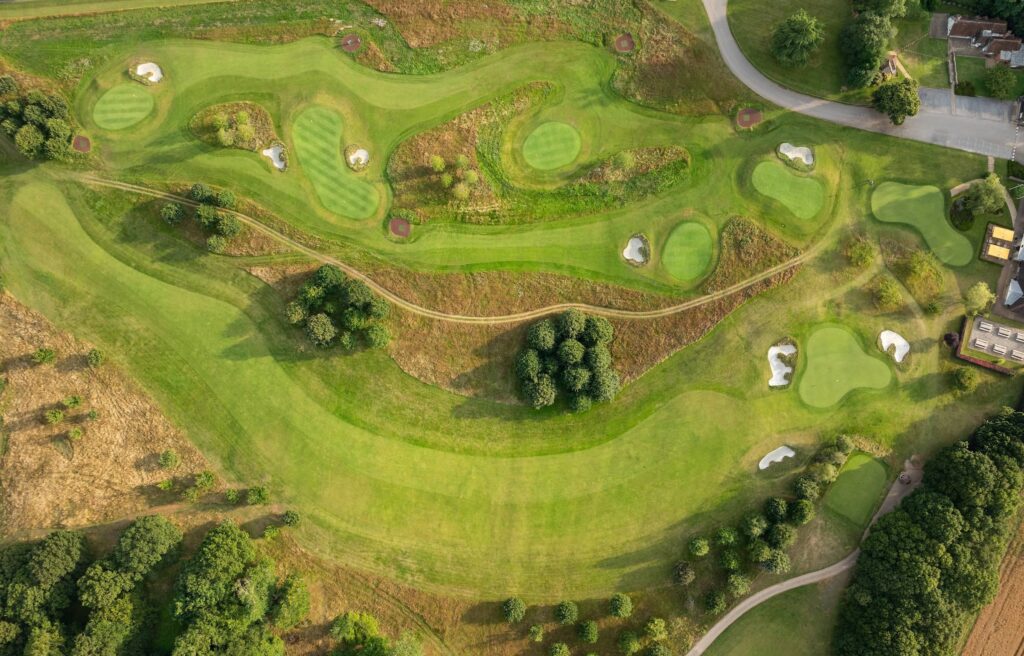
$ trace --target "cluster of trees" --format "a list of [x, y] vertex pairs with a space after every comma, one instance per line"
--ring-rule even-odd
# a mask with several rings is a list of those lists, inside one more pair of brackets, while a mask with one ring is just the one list
[[422, 646], [411, 634], [403, 634], [395, 641], [391, 641], [380, 634], [378, 621], [373, 615], [364, 612], [349, 611], [335, 618], [331, 624], [328, 634], [338, 643], [331, 656], [422, 656]]
[[529, 327], [526, 340], [526, 347], [518, 353], [515, 364], [515, 371], [523, 396], [535, 409], [553, 405], [561, 393], [567, 396], [570, 408], [575, 412], [587, 411], [595, 402], [606, 402], [614, 398], [620, 387], [619, 377], [613, 366], [609, 345], [614, 337], [614, 330], [610, 322], [602, 317], [590, 316], [576, 309], [571, 309], [554, 318], [543, 319]]
[[966, 313], [973, 316], [985, 312], [995, 299], [995, 294], [986, 282], [980, 281], [970, 287], [967, 291], [964, 297]]
[[249, 112], [241, 110], [231, 115], [225, 112], [218, 112], [211, 117], [210, 126], [215, 132], [217, 141], [221, 146], [228, 147], [238, 145], [244, 148], [251, 148], [256, 135], [255, 127], [251, 123], [251, 118]]
[[842, 30], [840, 38], [840, 48], [847, 70], [847, 81], [850, 86], [861, 88], [875, 83], [888, 51], [888, 45], [897, 32], [891, 19], [903, 17], [906, 12], [905, 0], [855, 0], [852, 8], [858, 13]]
[[479, 183], [480, 179], [479, 173], [474, 169], [469, 168], [470, 160], [466, 155], [458, 155], [454, 161], [454, 171], [449, 169], [447, 161], [441, 155], [432, 155], [429, 161], [430, 168], [438, 177], [438, 181], [444, 190], [449, 190], [453, 198], [460, 201], [467, 200], [470, 196], [473, 187]]
[[337, 344], [346, 350], [355, 349], [360, 343], [370, 348], [383, 348], [390, 340], [390, 333], [383, 323], [390, 313], [390, 306], [387, 301], [377, 295], [362, 281], [348, 277], [335, 265], [323, 265], [300, 288], [297, 299], [288, 304], [286, 311], [288, 321], [294, 325], [303, 326], [310, 341], [318, 347], [327, 348]]
[[975, 182], [963, 193], [953, 201], [951, 208], [951, 220], [955, 226], [962, 230], [968, 230], [974, 225], [974, 221], [985, 216], [999, 213], [1005, 205], [1005, 193], [1004, 188], [998, 176], [990, 172], [984, 179]]
[[805, 66], [810, 60], [812, 55], [824, 40], [825, 36], [823, 27], [820, 21], [810, 15], [805, 10], [801, 9], [794, 14], [776, 26], [773, 31], [771, 39], [771, 50], [776, 59], [783, 65], [791, 67]]
[[[214, 190], [202, 183], [195, 183], [188, 192], [189, 198], [199, 204], [191, 216], [197, 225], [208, 235], [206, 243], [209, 252], [220, 253], [225, 251], [230, 240], [242, 233], [243, 225], [237, 218], [223, 211], [234, 209], [236, 202], [235, 194], [229, 190]], [[171, 202], [165, 204], [160, 211], [161, 218], [170, 225], [177, 226], [187, 215], [186, 207], [179, 203]]]
[[984, 423], [972, 436], [939, 452], [926, 466], [923, 482], [896, 510], [881, 518], [865, 541], [850, 585], [843, 596], [833, 648], [838, 656], [873, 654], [954, 654], [967, 619], [993, 599], [998, 587], [998, 567], [1015, 520], [1024, 483], [1024, 414], [1009, 409]]
[[711, 588], [704, 593], [704, 608], [709, 615], [716, 615], [724, 612], [730, 601], [740, 598], [748, 593], [754, 576], [760, 571], [782, 574], [789, 571], [791, 564], [787, 550], [796, 540], [798, 527], [808, 523], [815, 515], [815, 503], [828, 485], [834, 481], [840, 469], [853, 449], [853, 443], [847, 436], [839, 436], [833, 444], [819, 449], [812, 462], [794, 482], [795, 498], [788, 499], [777, 497], [767, 499], [761, 511], [748, 513], [737, 527], [723, 526], [713, 536], [694, 536], [687, 545], [688, 556], [676, 564], [674, 574], [677, 583], [684, 587], [692, 587], [697, 577], [697, 562], [713, 557], [717, 558], [717, 566], [725, 576], [725, 586]]
[[[650, 656], [670, 656], [671, 652], [665, 643], [669, 636], [667, 625], [664, 619], [652, 616], [644, 625], [637, 630], [629, 628], [624, 629], [618, 634], [616, 642], [620, 652], [628, 656], [640, 653], [646, 645], [645, 655]], [[600, 637], [598, 623], [594, 620], [580, 620], [579, 606], [573, 601], [562, 601], [554, 607], [554, 617], [560, 626], [568, 626], [575, 625], [578, 638], [582, 643], [590, 645], [597, 643]], [[524, 620], [527, 612], [527, 605], [520, 597], [511, 597], [502, 604], [502, 614], [508, 624], [518, 624]], [[627, 594], [617, 593], [609, 599], [608, 612], [611, 617], [622, 619], [629, 619], [633, 613], [633, 602]], [[529, 627], [528, 636], [532, 642], [540, 643], [544, 641], [545, 630], [543, 624], [534, 624]], [[569, 645], [563, 642], [557, 642], [550, 645], [547, 653], [551, 656], [568, 656], [570, 652]]]
[[0, 76], [0, 127], [8, 136], [12, 137], [19, 152], [29, 159], [45, 159], [65, 161], [71, 158], [72, 127], [68, 104], [62, 96], [55, 94], [47, 94], [35, 88], [21, 94], [16, 80], [10, 76]]

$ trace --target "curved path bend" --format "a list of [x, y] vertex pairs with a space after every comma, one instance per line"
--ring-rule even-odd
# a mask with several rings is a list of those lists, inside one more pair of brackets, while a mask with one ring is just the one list
[[953, 109], [923, 105], [920, 114], [910, 118], [901, 126], [893, 126], [886, 117], [871, 108], [845, 104], [805, 95], [791, 90], [773, 81], [757, 70], [743, 54], [732, 33], [727, 20], [727, 0], [703, 0], [722, 58], [735, 76], [753, 91], [768, 101], [783, 108], [837, 124], [874, 132], [1005, 159], [1012, 159], [1017, 138], [1017, 127], [1007, 120], [994, 120], [953, 113]]
[[[824, 241], [820, 240], [797, 256], [722, 290], [673, 305], [651, 310], [628, 310], [598, 306], [582, 303], [560, 303], [522, 312], [500, 315], [469, 315], [447, 312], [425, 307], [399, 296], [354, 267], [331, 256], [315, 250], [278, 231], [255, 218], [233, 210], [223, 210], [243, 223], [261, 232], [277, 242], [320, 262], [337, 266], [348, 275], [364, 282], [376, 293], [402, 309], [423, 317], [456, 323], [494, 325], [513, 323], [536, 319], [572, 308], [579, 309], [592, 314], [619, 319], [650, 319], [668, 316], [699, 307], [742, 291], [765, 280], [798, 266], [818, 254], [824, 246]], [[198, 204], [186, 197], [143, 186], [85, 175], [77, 178], [85, 183], [176, 202], [194, 207]]]

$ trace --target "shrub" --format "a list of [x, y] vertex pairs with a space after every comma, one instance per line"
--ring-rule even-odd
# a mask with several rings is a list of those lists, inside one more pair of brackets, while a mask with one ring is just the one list
[[578, 607], [574, 602], [568, 601], [563, 601], [556, 606], [555, 611], [555, 616], [557, 621], [564, 625], [575, 623], [578, 619]]
[[333, 639], [346, 645], [362, 645], [379, 635], [379, 625], [375, 617], [368, 613], [350, 611], [336, 617], [331, 624], [329, 634]]
[[443, 188], [447, 189], [451, 188], [454, 183], [454, 179], [452, 175], [448, 173], [443, 173], [440, 177], [440, 181]]
[[648, 620], [644, 627], [644, 635], [650, 640], [657, 642], [668, 639], [668, 632], [665, 620], [660, 618], [655, 617]]
[[610, 607], [611, 615], [618, 618], [627, 618], [631, 616], [633, 611], [633, 605], [630, 597], [623, 593], [615, 593], [610, 600]]
[[263, 486], [255, 486], [248, 489], [246, 497], [248, 505], [265, 505], [269, 503], [269, 492], [267, 488]]
[[464, 179], [465, 183], [471, 186], [475, 186], [479, 181], [479, 175], [477, 171], [473, 170], [467, 170], [464, 175]]
[[430, 165], [433, 171], [440, 173], [446, 169], [446, 163], [443, 157], [435, 155], [430, 158]]
[[63, 411], [56, 409], [52, 409], [44, 412], [44, 418], [47, 424], [54, 425], [61, 423], [65, 417]]
[[469, 166], [470, 162], [469, 157], [464, 154], [461, 154], [456, 157], [455, 162], [456, 167], [461, 170]]
[[49, 364], [54, 362], [56, 358], [56, 352], [51, 348], [43, 347], [36, 350], [32, 355], [32, 359], [35, 364]]
[[544, 637], [544, 630], [543, 626], [538, 624], [534, 624], [529, 627], [528, 634], [529, 639], [533, 642], [539, 643], [543, 641]]
[[689, 553], [693, 556], [699, 558], [706, 556], [710, 550], [710, 546], [708, 541], [706, 538], [696, 537], [691, 539], [688, 545]]
[[636, 633], [627, 630], [620, 633], [617, 641], [617, 645], [620, 652], [626, 656], [630, 656], [639, 652], [641, 648], [641, 642]]
[[963, 366], [954, 370], [953, 375], [954, 383], [957, 389], [964, 393], [970, 393], [976, 390], [980, 381], [980, 376], [976, 370], [970, 367]]
[[592, 620], [579, 623], [578, 629], [578, 633], [581, 640], [586, 643], [593, 644], [597, 642], [599, 638], [599, 634], [597, 622]]
[[888, 276], [882, 278], [876, 286], [874, 292], [874, 303], [879, 310], [886, 312], [890, 312], [900, 309], [904, 304], [904, 298], [899, 284], [892, 278]]
[[848, 455], [854, 450], [854, 443], [852, 439], [845, 435], [841, 435], [836, 438], [835, 447], [842, 453]]
[[741, 566], [741, 561], [738, 553], [733, 549], [725, 549], [720, 555], [720, 565], [725, 571], [732, 572], [739, 570]]
[[213, 235], [208, 237], [206, 241], [207, 250], [212, 253], [217, 254], [221, 254], [225, 252], [228, 244], [227, 239], [220, 235]]
[[366, 343], [369, 348], [376, 349], [381, 349], [387, 346], [390, 341], [391, 337], [390, 333], [386, 327], [378, 325], [370, 325], [365, 328]]
[[161, 207], [160, 215], [163, 220], [170, 225], [175, 226], [181, 222], [185, 215], [184, 209], [180, 204], [171, 202], [173, 203], [167, 203]]
[[972, 315], [976, 315], [986, 311], [990, 304], [995, 300], [995, 296], [988, 284], [984, 282], [980, 281], [969, 288], [965, 296], [965, 307], [968, 314]]
[[728, 594], [734, 598], [738, 598], [748, 593], [750, 588], [750, 580], [746, 577], [740, 574], [732, 574], [727, 578], [726, 587]]
[[789, 521], [794, 524], [799, 526], [807, 523], [815, 516], [815, 508], [813, 503], [807, 499], [799, 499], [790, 503], [789, 510]]
[[83, 400], [81, 396], [77, 395], [72, 395], [62, 400], [61, 405], [66, 409], [73, 409], [79, 407], [82, 403]]
[[806, 65], [814, 51], [820, 46], [824, 39], [824, 31], [821, 23], [801, 9], [774, 28], [771, 39], [771, 50], [776, 59], [785, 66], [793, 67]]
[[230, 239], [239, 235], [243, 229], [243, 225], [236, 217], [226, 214], [220, 214], [217, 221], [216, 229], [217, 233], [226, 239]]
[[453, 185], [452, 190], [453, 197], [457, 200], [464, 201], [470, 197], [470, 189], [468, 185], [462, 181]]
[[524, 619], [527, 607], [524, 601], [518, 597], [511, 597], [502, 604], [502, 611], [506, 621], [511, 624], [520, 622]]
[[570, 656], [570, 651], [568, 645], [564, 643], [558, 642], [560, 643], [553, 643], [549, 650], [549, 656]]
[[177, 452], [171, 449], [169, 449], [162, 452], [159, 457], [159, 464], [162, 469], [176, 469], [180, 464], [181, 459]]
[[983, 82], [990, 96], [1000, 99], [1009, 100], [1013, 98], [1016, 84], [1016, 74], [1007, 66], [997, 65], [986, 70]]
[[98, 368], [105, 362], [105, 355], [99, 349], [93, 348], [86, 353], [86, 360], [89, 366], [93, 368]]
[[786, 500], [778, 497], [771, 497], [765, 502], [764, 509], [764, 514], [770, 522], [777, 523], [785, 521], [788, 514], [788, 504]]
[[291, 527], [295, 527], [299, 525], [301, 521], [300, 515], [297, 511], [293, 510], [288, 510], [283, 513], [282, 520], [285, 526]]
[[0, 96], [8, 96], [16, 94], [18, 91], [18, 85], [15, 79], [9, 75], [0, 76]]
[[724, 592], [717, 590], [711, 590], [706, 595], [704, 600], [706, 612], [711, 615], [717, 615], [722, 613], [726, 609], [727, 603], [726, 596]]

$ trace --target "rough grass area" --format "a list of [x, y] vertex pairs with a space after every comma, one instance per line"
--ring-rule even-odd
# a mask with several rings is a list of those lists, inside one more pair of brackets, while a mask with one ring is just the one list
[[858, 453], [851, 456], [844, 465], [838, 477], [826, 494], [823, 500], [825, 507], [859, 526], [865, 526], [873, 514], [881, 495], [885, 491], [888, 475], [885, 465], [877, 459], [867, 454]]
[[578, 131], [572, 126], [565, 123], [552, 121], [540, 125], [533, 129], [523, 142], [522, 155], [528, 165], [539, 170], [546, 171], [563, 167], [572, 163], [578, 157], [581, 147], [581, 137]]
[[796, 256], [799, 251], [748, 219], [738, 217], [729, 220], [721, 230], [719, 250], [719, 260], [714, 272], [705, 285], [705, 290], [710, 293], [726, 288], [756, 273], [780, 264]]
[[118, 84], [106, 92], [97, 101], [93, 111], [93, 119], [98, 127], [108, 130], [121, 130], [137, 124], [145, 119], [152, 113], [155, 103], [152, 93], [143, 85], [134, 82]]
[[[985, 81], [986, 69], [986, 62], [985, 58], [960, 56], [956, 58], [958, 79], [961, 82], [971, 82], [978, 96], [991, 96]], [[1024, 72], [1018, 69], [1012, 69], [1015, 81], [1012, 91], [1011, 100], [1024, 94]]]
[[907, 224], [915, 228], [924, 238], [928, 246], [941, 261], [954, 266], [964, 266], [974, 258], [974, 250], [969, 240], [952, 226], [946, 216], [943, 193], [936, 187], [927, 185], [917, 186], [888, 181], [878, 185], [871, 196], [871, 208], [875, 217], [882, 222]]
[[375, 188], [355, 176], [345, 163], [341, 152], [343, 132], [341, 115], [331, 109], [320, 105], [306, 108], [296, 119], [293, 129], [293, 138], [298, 162], [315, 189], [319, 199], [328, 210], [340, 215], [356, 219], [364, 219], [376, 212], [379, 202], [379, 195]]
[[[271, 116], [261, 104], [250, 102], [234, 102], [218, 104], [208, 107], [196, 114], [189, 123], [189, 127], [198, 138], [209, 145], [223, 147], [222, 143], [218, 140], [218, 128], [214, 125], [219, 114], [228, 119], [229, 123], [227, 130], [231, 135], [231, 147], [252, 151], [257, 151], [267, 146], [278, 139]], [[247, 140], [235, 124], [235, 118], [241, 111], [249, 114], [249, 124], [252, 128], [252, 137]]]
[[794, 173], [791, 168], [777, 161], [765, 161], [757, 165], [752, 174], [751, 183], [758, 192], [779, 202], [800, 219], [809, 220], [821, 211], [825, 201], [825, 190], [821, 182], [816, 178]]
[[698, 222], [683, 222], [673, 229], [664, 245], [662, 253], [662, 264], [674, 278], [687, 282], [697, 279], [707, 272], [714, 256], [714, 245], [712, 237], [706, 226]]
[[825, 408], [835, 405], [851, 392], [862, 388], [879, 389], [886, 387], [892, 379], [891, 371], [885, 362], [866, 353], [860, 342], [849, 329], [838, 325], [825, 325], [813, 331], [808, 338], [803, 353], [806, 364], [798, 383], [799, 395], [804, 402], [815, 408]]

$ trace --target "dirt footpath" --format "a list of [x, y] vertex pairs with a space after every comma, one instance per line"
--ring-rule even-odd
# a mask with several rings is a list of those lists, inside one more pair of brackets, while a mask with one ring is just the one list
[[1009, 547], [1000, 569], [1000, 586], [996, 599], [982, 610], [963, 650], [962, 656], [1024, 656], [1024, 623], [1021, 619], [1024, 615], [1024, 531], [1021, 526]]

